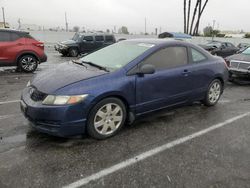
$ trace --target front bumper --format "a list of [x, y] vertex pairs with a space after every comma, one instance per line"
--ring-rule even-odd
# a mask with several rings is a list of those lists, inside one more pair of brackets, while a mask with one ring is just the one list
[[60, 53], [64, 54], [67, 53], [68, 53], [68, 48], [67, 47], [63, 47], [58, 44], [57, 43], [54, 47], [54, 49]]
[[32, 127], [41, 132], [56, 136], [65, 137], [83, 134], [85, 133], [87, 110], [84, 109], [84, 104], [80, 103], [75, 105], [51, 106], [43, 105], [42, 102], [36, 102], [31, 99], [29, 92], [29, 88], [25, 88], [22, 94], [20, 106], [22, 112], [26, 118], [30, 123]]
[[240, 77], [250, 77], [250, 70], [243, 69], [229, 68], [229, 73]]

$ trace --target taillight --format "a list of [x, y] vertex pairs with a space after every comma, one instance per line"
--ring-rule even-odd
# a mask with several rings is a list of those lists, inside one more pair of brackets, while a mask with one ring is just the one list
[[44, 44], [42, 43], [38, 44], [35, 45], [39, 47], [44, 47]]
[[40, 48], [44, 49], [44, 43], [33, 43], [34, 45]]

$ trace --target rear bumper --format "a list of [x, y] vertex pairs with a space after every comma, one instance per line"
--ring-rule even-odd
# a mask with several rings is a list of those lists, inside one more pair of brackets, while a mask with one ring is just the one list
[[41, 57], [40, 58], [40, 63], [46, 62], [47, 60], [47, 55], [45, 54]]

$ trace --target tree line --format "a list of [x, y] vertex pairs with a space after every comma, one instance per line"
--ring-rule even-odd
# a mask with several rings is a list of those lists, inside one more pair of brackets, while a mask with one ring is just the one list
[[[208, 1], [209, 0], [196, 0], [196, 2], [191, 0], [184, 0], [184, 33], [189, 34], [195, 36], [197, 36], [199, 31], [200, 21], [200, 20], [205, 9], [207, 5]], [[192, 4], [195, 3], [194, 9], [192, 10]], [[192, 11], [192, 13], [190, 12]]]

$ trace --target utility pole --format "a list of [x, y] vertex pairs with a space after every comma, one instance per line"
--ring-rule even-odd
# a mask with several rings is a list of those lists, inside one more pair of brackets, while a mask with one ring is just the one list
[[21, 19], [19, 17], [18, 22], [18, 30], [22, 29], [21, 28]]
[[4, 28], [6, 28], [5, 16], [4, 7], [2, 7], [3, 18]]
[[65, 11], [65, 22], [66, 28], [66, 32], [68, 32], [68, 24], [67, 17], [67, 13]]
[[214, 29], [216, 21], [217, 20], [213, 20], [213, 25], [212, 29], [213, 27], [212, 32], [212, 42], [214, 39]]
[[145, 36], [147, 32], [147, 27], [146, 29], [147, 25], [147, 21], [145, 17]]

